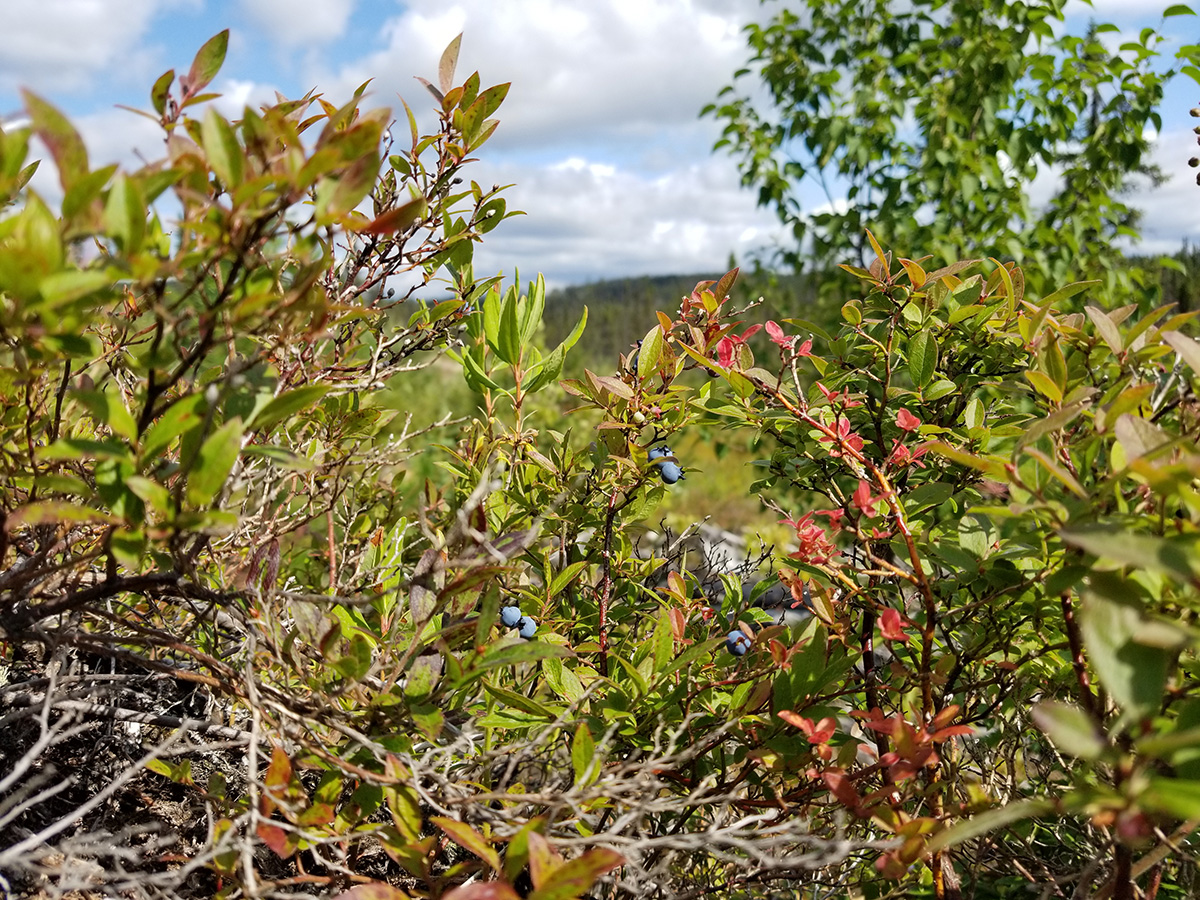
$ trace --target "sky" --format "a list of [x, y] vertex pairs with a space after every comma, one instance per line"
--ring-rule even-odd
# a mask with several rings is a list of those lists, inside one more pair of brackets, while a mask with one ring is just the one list
[[[722, 125], [698, 113], [749, 59], [742, 28], [749, 20], [770, 18], [780, 3], [754, 0], [153, 0], [7, 0], [0, 46], [0, 117], [20, 112], [19, 87], [30, 88], [69, 114], [86, 139], [93, 167], [115, 160], [131, 167], [162, 154], [158, 127], [115, 104], [149, 108], [149, 86], [169, 67], [185, 73], [198, 46], [226, 26], [232, 31], [226, 64], [211, 88], [223, 93], [222, 110], [235, 118], [244, 106], [273, 102], [276, 90], [295, 98], [315, 87], [336, 104], [369, 78], [372, 104], [400, 109], [398, 94], [417, 110], [433, 103], [414, 76], [436, 80], [437, 60], [449, 40], [463, 32], [458, 78], [479, 70], [483, 85], [512, 81], [498, 130], [466, 176], [484, 184], [509, 184], [508, 207], [526, 211], [490, 233], [476, 252], [476, 274], [544, 272], [552, 287], [634, 275], [713, 273], [785, 238], [773, 212], [757, 207], [754, 189], [742, 187], [734, 158], [711, 151]], [[1200, 195], [1186, 160], [1198, 151], [1187, 110], [1200, 99], [1200, 86], [1179, 77], [1168, 88], [1153, 157], [1171, 180], [1132, 198], [1144, 211], [1142, 252], [1174, 252], [1183, 240], [1200, 241]], [[1147, 16], [1145, 0], [1096, 0], [1091, 9], [1073, 0], [1068, 26], [1079, 28], [1092, 15], [1129, 31], [1153, 25], [1177, 42], [1200, 41], [1200, 18]], [[38, 172], [34, 188], [52, 196], [56, 186], [50, 173]]]

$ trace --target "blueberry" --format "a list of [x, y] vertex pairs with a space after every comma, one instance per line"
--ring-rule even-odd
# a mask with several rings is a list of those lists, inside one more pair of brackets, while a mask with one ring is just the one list
[[523, 617], [521, 610], [515, 606], [507, 606], [501, 609], [500, 616], [501, 621], [504, 626], [510, 628], [517, 627], [518, 623]]
[[534, 620], [527, 616], [521, 616], [518, 623], [519, 634], [522, 638], [531, 639], [537, 631], [537, 625]]
[[742, 630], [734, 630], [729, 633], [727, 637], [726, 647], [730, 653], [736, 656], [744, 656], [748, 650], [751, 644], [751, 639]]
[[672, 485], [684, 477], [681, 469], [677, 464], [670, 462], [660, 463], [660, 476], [663, 482]]
[[661, 457], [668, 457], [674, 455], [670, 449], [670, 448], [664, 445], [652, 448], [648, 453], [648, 459], [652, 461]]

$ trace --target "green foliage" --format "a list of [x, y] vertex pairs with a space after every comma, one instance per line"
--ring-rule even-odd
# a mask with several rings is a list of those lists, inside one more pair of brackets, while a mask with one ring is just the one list
[[[61, 213], [26, 188], [0, 221], [0, 612], [5, 670], [29, 674], [3, 691], [38, 714], [6, 713], [20, 766], [40, 766], [76, 713], [145, 725], [145, 757], [116, 787], [179, 785], [201, 825], [187, 857], [206, 897], [326, 889], [348, 899], [617, 896], [858, 892], [864, 896], [1023, 896], [1032, 877], [1127, 895], [1150, 868], [1165, 892], [1186, 893], [1195, 869], [1183, 847], [1200, 817], [1200, 700], [1196, 693], [1200, 502], [1200, 344], [1185, 333], [1196, 313], [1116, 307], [1100, 280], [1040, 286], [1016, 263], [895, 258], [867, 231], [868, 264], [844, 267], [859, 288], [833, 317], [763, 321], [759, 302], [741, 303], [736, 268], [637, 322], [638, 345], [562, 381], [587, 311], [544, 345], [545, 288], [473, 276], [472, 246], [509, 213], [494, 191], [457, 187], [467, 158], [485, 142], [506, 88], [454, 81], [457, 40], [443, 54], [433, 96], [440, 126], [399, 149], [387, 145], [388, 113], [311, 95], [226, 119], [203, 104], [225, 48], [221, 35], [204, 46], [179, 86], [167, 72], [150, 96], [168, 156], [132, 173], [92, 169], [73, 126], [44, 101], [29, 97], [32, 126], [61, 170]], [[675, 491], [647, 452], [663, 444], [692, 481], [717, 480], [726, 444], [755, 451], [753, 492], [788, 539], [756, 561], [722, 565], [685, 537], [654, 545], [641, 539]], [[153, 674], [210, 691], [226, 725], [126, 706], [121, 680]], [[45, 856], [21, 816], [44, 811], [44, 793], [0, 781], [0, 869]], [[75, 674], [53, 691], [71, 647], [123, 669], [78, 700]], [[455, 433], [412, 417], [448, 399], [447, 378], [478, 401]], [[4, 136], [6, 185], [27, 169], [28, 132]], [[166, 746], [186, 732], [229, 741], [238, 752]], [[531, 641], [498, 624], [507, 605], [538, 623]], [[168, 233], [152, 204], [169, 190], [181, 213]], [[801, 622], [755, 604], [778, 588]], [[448, 282], [449, 299], [418, 301], [420, 285]], [[752, 641], [744, 656], [725, 649], [731, 628]]]
[[[1084, 35], [1064, 33], [1065, 3], [1059, 0], [1024, 3], [919, 2], [901, 5], [882, 0], [869, 3], [810, 1], [781, 7], [766, 24], [746, 26], [752, 61], [736, 77], [756, 74], [770, 95], [766, 104], [728, 85], [706, 112], [727, 123], [718, 145], [738, 157], [745, 183], [758, 187], [760, 203], [774, 208], [798, 241], [788, 261], [814, 260], [821, 267], [855, 257], [864, 266], [872, 251], [860, 237], [868, 225], [892, 244], [924, 248], [940, 258], [1003, 254], [1021, 263], [1037, 289], [1081, 278], [1103, 278], [1108, 296], [1122, 297], [1144, 280], [1143, 273], [1124, 271], [1113, 240], [1138, 236], [1138, 214], [1125, 197], [1138, 178], [1159, 178], [1148, 162], [1147, 129], [1161, 130], [1160, 104], [1164, 84], [1179, 71], [1200, 82], [1200, 47], [1186, 44], [1169, 56], [1161, 33], [1150, 27], [1113, 50], [1116, 26], [1092, 23]], [[1051, 170], [1062, 179], [1056, 194], [1043, 206], [1034, 206], [1029, 188], [1035, 177]], [[831, 208], [812, 210], [800, 192], [806, 184], [824, 188]], [[1189, 8], [1175, 5], [1167, 14], [1191, 16]], [[845, 184], [846, 208], [834, 202]]]

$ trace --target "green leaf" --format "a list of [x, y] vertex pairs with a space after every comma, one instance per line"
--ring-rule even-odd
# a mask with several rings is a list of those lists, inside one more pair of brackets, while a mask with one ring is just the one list
[[242, 181], [245, 159], [243, 151], [230, 124], [214, 108], [210, 106], [206, 111], [201, 126], [202, 143], [209, 163], [227, 191], [231, 193]]
[[1167, 8], [1162, 14], [1162, 18], [1166, 18], [1184, 15], [1195, 15], [1194, 11], [1189, 6], [1182, 4], [1176, 4]]
[[508, 690], [492, 684], [484, 684], [485, 691], [508, 706], [517, 709], [548, 721], [554, 721], [563, 713], [561, 708], [548, 706], [520, 693]]
[[518, 315], [518, 305], [519, 301], [515, 290], [510, 290], [504, 297], [499, 310], [499, 325], [494, 349], [503, 361], [514, 366], [520, 358], [521, 352], [520, 331]]
[[1166, 682], [1170, 653], [1163, 648], [1136, 642], [1135, 637], [1144, 623], [1142, 612], [1130, 602], [1119, 601], [1092, 590], [1085, 593], [1080, 618], [1080, 626], [1088, 656], [1102, 683], [1124, 711], [1143, 716], [1150, 715], [1159, 710]]
[[111, 286], [114, 279], [109, 273], [102, 271], [72, 269], [58, 272], [41, 280], [38, 286], [39, 293], [49, 306], [53, 308], [81, 299]]
[[1180, 819], [1191, 820], [1200, 819], [1200, 781], [1171, 778], [1160, 776], [1152, 776], [1148, 787], [1138, 798], [1138, 805], [1149, 810], [1163, 812]]
[[576, 785], [582, 787], [595, 781], [600, 773], [600, 761], [595, 759], [595, 742], [589, 727], [586, 723], [581, 723], [577, 728], [573, 739], [571, 755]]
[[113, 434], [131, 441], [136, 440], [137, 432], [136, 423], [116, 391], [107, 391], [92, 390], [74, 392], [73, 396], [83, 404], [96, 422], [109, 428]]
[[134, 253], [140, 249], [145, 235], [147, 210], [145, 200], [137, 183], [122, 173], [117, 173], [105, 203], [104, 216], [104, 225], [108, 233], [118, 241], [121, 248], [127, 253]]
[[160, 76], [153, 86], [151, 92], [151, 97], [152, 105], [156, 112], [160, 115], [164, 114], [169, 90], [175, 76], [175, 72], [172, 68]]
[[549, 588], [547, 594], [548, 599], [552, 599], [556, 596], [586, 568], [590, 563], [585, 560], [572, 563], [557, 574], [552, 580]]
[[638, 351], [638, 361], [637, 366], [639, 378], [648, 378], [655, 374], [658, 370], [664, 344], [663, 334], [661, 325], [655, 325], [644, 337]]
[[913, 337], [909, 343], [908, 371], [915, 385], [919, 387], [923, 387], [928, 384], [936, 370], [938, 359], [938, 346], [936, 340], [930, 331], [922, 331]]
[[513, 644], [496, 644], [488, 649], [478, 664], [481, 669], [515, 666], [520, 663], [532, 662], [553, 657], [569, 657], [575, 655], [569, 648], [559, 645], [535, 640]]
[[184, 397], [174, 403], [145, 431], [140, 446], [140, 457], [144, 463], [155, 462], [172, 441], [203, 423], [204, 415], [200, 409], [203, 403], [203, 395], [193, 394]]
[[360, 633], [354, 633], [349, 640], [349, 653], [333, 661], [333, 667], [339, 674], [352, 681], [357, 681], [363, 678], [370, 669], [373, 659], [372, 642]]
[[1061, 403], [1063, 397], [1062, 392], [1055, 382], [1043, 372], [1035, 370], [1027, 370], [1024, 374], [1026, 378], [1038, 393], [1046, 397], [1055, 403]]
[[1145, 569], [1170, 576], [1184, 584], [1191, 583], [1200, 571], [1200, 555], [1195, 536], [1167, 538], [1131, 533], [1128, 529], [1113, 526], [1061, 532], [1061, 537], [1067, 543], [1080, 548], [1109, 563]]
[[225, 29], [207, 41], [200, 49], [195, 56], [187, 77], [186, 89], [189, 95], [196, 95], [213, 80], [223, 65], [228, 45], [229, 29]]
[[204, 441], [188, 474], [186, 496], [187, 501], [191, 506], [202, 507], [211, 503], [224, 484], [238, 458], [243, 432], [242, 420], [236, 417], [221, 426]]
[[1075, 758], [1093, 761], [1099, 758], [1104, 752], [1106, 745], [1091, 717], [1083, 709], [1070, 704], [1052, 701], [1036, 704], [1031, 715], [1035, 724], [1045, 732], [1060, 751]]
[[310, 407], [323, 398], [330, 391], [330, 385], [313, 384], [299, 387], [276, 396], [251, 418], [247, 426], [247, 431], [259, 431], [267, 433], [278, 423], [293, 416], [297, 413]]
[[1040, 817], [1054, 812], [1054, 803], [1049, 800], [1018, 800], [997, 808], [980, 813], [965, 821], [957, 823], [948, 829], [933, 836], [925, 848], [931, 853], [957, 845], [1026, 819]]

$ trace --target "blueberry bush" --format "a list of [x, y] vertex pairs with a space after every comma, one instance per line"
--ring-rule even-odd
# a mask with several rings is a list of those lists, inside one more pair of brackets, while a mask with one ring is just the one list
[[[405, 898], [741, 897], [1192, 896], [1197, 875], [1190, 842], [1200, 811], [1200, 694], [1196, 693], [1200, 343], [1187, 335], [1195, 313], [1112, 303], [1097, 280], [1026, 291], [1027, 274], [1012, 262], [899, 257], [866, 232], [871, 260], [843, 274], [854, 295], [831, 321], [765, 320], [729, 271], [652, 317], [637, 348], [578, 378], [561, 378], [587, 317], [552, 348], [541, 339], [546, 287], [475, 276], [472, 248], [511, 213], [499, 191], [465, 179], [508, 89], [456, 78], [457, 40], [427, 85], [438, 127], [423, 134], [414, 115], [365, 108], [366, 84], [340, 107], [317, 93], [225, 118], [207, 91], [224, 58], [225, 33], [204, 44], [186, 75], [164, 74], [150, 94], [167, 155], [134, 172], [91, 168], [80, 135], [50, 103], [27, 93], [30, 127], [4, 133], [0, 149], [0, 448], [0, 749], [0, 878], [11, 895]], [[656, 507], [695, 468], [669, 448], [691, 429], [725, 429], [758, 454], [756, 493], [789, 538], [755, 559], [718, 559], [691, 528], [653, 541]], [[465, 383], [476, 406], [454, 423], [419, 418], [412, 385], [430, 372]], [[29, 186], [31, 136], [45, 144], [62, 188], [57, 212]], [[418, 457], [437, 459], [440, 479], [415, 477]]]

